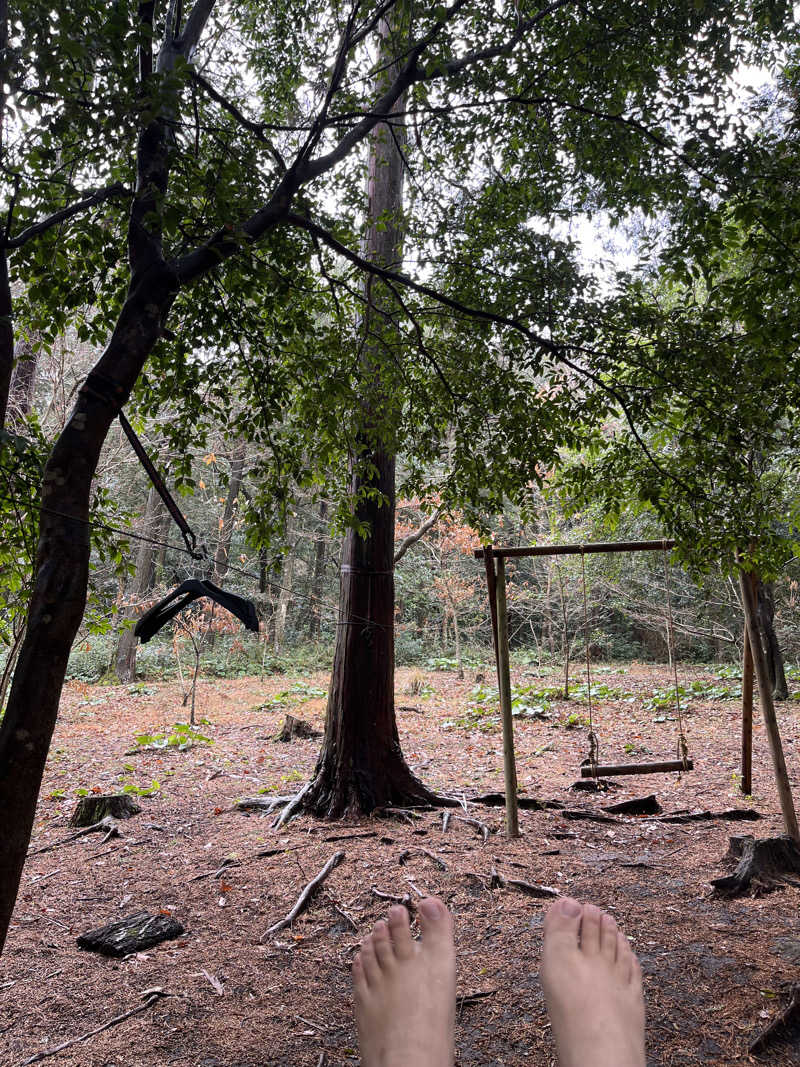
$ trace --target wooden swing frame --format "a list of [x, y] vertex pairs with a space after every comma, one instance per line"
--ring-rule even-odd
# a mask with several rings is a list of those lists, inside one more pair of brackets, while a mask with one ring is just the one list
[[[664, 553], [675, 546], [674, 540], [663, 539], [650, 541], [604, 542], [550, 546], [495, 547], [490, 544], [474, 552], [475, 559], [483, 559], [485, 564], [503, 727], [506, 810], [506, 833], [508, 837], [518, 837], [517, 785], [513, 733], [513, 719], [511, 705], [510, 668], [505, 572], [505, 559], [536, 556], [577, 555], [624, 552], [659, 551]], [[583, 778], [690, 771], [695, 764], [688, 757], [681, 729], [682, 759], [632, 764], [598, 764], [592, 755], [590, 763], [580, 769]], [[596, 750], [593, 727], [589, 726], [593, 754]], [[589, 655], [587, 646], [587, 670], [589, 670]]]

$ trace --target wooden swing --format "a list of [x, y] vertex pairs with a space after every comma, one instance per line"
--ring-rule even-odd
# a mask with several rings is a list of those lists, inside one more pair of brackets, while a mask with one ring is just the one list
[[586, 673], [588, 708], [589, 713], [588, 756], [581, 768], [581, 778], [609, 777], [642, 774], [675, 772], [682, 773], [694, 769], [693, 760], [689, 758], [688, 746], [684, 731], [675, 653], [674, 629], [666, 541], [662, 545], [667, 603], [667, 632], [669, 655], [672, 663], [678, 724], [677, 759], [640, 763], [618, 764], [599, 764], [599, 745], [594, 727], [591, 688], [591, 669], [590, 662], [588, 616], [585, 569], [585, 553], [581, 551], [583, 605], [584, 622], [584, 639], [586, 655]]

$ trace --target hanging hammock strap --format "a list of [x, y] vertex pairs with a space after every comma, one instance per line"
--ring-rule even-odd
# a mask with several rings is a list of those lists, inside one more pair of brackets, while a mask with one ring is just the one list
[[197, 538], [149, 457], [135, 432], [123, 413], [119, 410], [118, 417], [122, 428], [129, 440], [140, 462], [176, 524], [179, 528], [190, 555], [196, 560], [201, 560], [207, 558], [207, 552], [204, 545], [197, 546]]
[[663, 540], [662, 549], [667, 605], [667, 629], [669, 653], [672, 664], [676, 707], [679, 733], [677, 747], [677, 754], [683, 765], [684, 770], [689, 770], [689, 754], [687, 741], [685, 737], [679, 688], [675, 650], [674, 624], [671, 600], [671, 592], [667, 554], [667, 542]]
[[597, 777], [596, 769], [599, 761], [599, 745], [594, 729], [591, 685], [590, 646], [588, 619], [588, 610], [585, 569], [585, 552], [581, 544], [581, 559], [583, 610], [584, 636], [586, 667], [586, 676], [589, 724], [588, 742], [589, 746], [588, 761], [592, 770], [592, 776]]

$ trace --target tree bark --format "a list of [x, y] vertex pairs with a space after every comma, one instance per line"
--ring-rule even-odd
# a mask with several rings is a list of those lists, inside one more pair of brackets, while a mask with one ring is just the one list
[[[121, 683], [135, 682], [136, 668], [137, 638], [134, 634], [132, 623], [142, 612], [142, 602], [151, 585], [155, 556], [155, 546], [148, 541], [140, 541], [137, 555], [136, 568], [132, 584], [127, 592], [131, 600], [124, 613], [124, 622], [128, 624], [120, 633], [115, 658], [116, 675]], [[155, 487], [151, 487], [148, 493], [141, 533], [145, 537], [154, 538], [160, 522], [160, 498]]]
[[10, 390], [14, 363], [14, 344], [12, 310], [12, 297], [8, 269], [7, 253], [3, 247], [0, 251], [0, 430], [4, 429], [8, 407]]
[[[377, 428], [389, 421], [394, 404], [381, 377], [381, 363], [385, 356], [380, 337], [388, 328], [380, 309], [391, 306], [379, 283], [366, 281], [364, 292], [367, 311], [363, 325], [365, 334], [360, 362], [364, 423], [351, 464], [350, 492], [356, 503], [356, 523], [370, 531], [365, 537], [349, 529], [345, 537], [341, 560], [339, 618], [323, 745], [313, 777], [297, 804], [326, 818], [370, 811], [381, 806], [433, 803], [438, 799], [410, 771], [401, 752], [394, 709], [394, 603], [395, 457]], [[371, 134], [368, 185], [368, 227], [365, 238], [365, 254], [381, 265], [397, 268], [402, 260], [403, 223], [402, 219], [403, 159], [397, 144], [402, 142], [403, 127], [380, 123]], [[395, 70], [390, 27], [382, 24], [383, 47], [378, 64], [382, 79], [392, 77]], [[392, 109], [401, 112], [405, 105], [403, 96]]]
[[24, 426], [24, 420], [32, 410], [38, 355], [38, 350], [35, 343], [27, 338], [18, 342], [14, 351], [14, 370], [11, 380], [6, 419], [10, 431], [20, 433]]
[[746, 624], [753, 660], [761, 707], [773, 763], [776, 785], [786, 833], [796, 844], [800, 844], [800, 834], [777, 720], [759, 626], [758, 617], [757, 576], [740, 571], [740, 586]]
[[108, 346], [87, 383], [80, 390], [74, 410], [51, 452], [44, 473], [35, 575], [25, 640], [22, 646], [5, 716], [0, 725], [0, 807], [4, 820], [4, 832], [0, 840], [0, 949], [5, 939], [29, 842], [39, 790], [56, 716], [71, 646], [83, 617], [88, 581], [89, 549], [89, 510], [92, 481], [105, 437], [118, 408], [125, 402], [146, 360], [161, 333], [163, 321], [173, 301], [176, 288], [175, 274], [161, 263], [142, 275], [130, 290]]
[[246, 457], [246, 443], [242, 440], [235, 447], [230, 460], [230, 475], [215, 557], [212, 581], [217, 585], [221, 585], [228, 571], [230, 551], [234, 524], [234, 514], [243, 479], [244, 466]]
[[314, 547], [314, 562], [311, 592], [311, 606], [309, 624], [309, 639], [314, 640], [319, 640], [321, 632], [321, 602], [325, 552], [325, 521], [327, 517], [327, 501], [320, 501], [318, 517], [320, 526]]
[[759, 621], [764, 637], [766, 660], [774, 698], [778, 700], [787, 700], [789, 695], [783, 657], [774, 627], [774, 583], [765, 583], [759, 580], [758, 585], [758, 607]]

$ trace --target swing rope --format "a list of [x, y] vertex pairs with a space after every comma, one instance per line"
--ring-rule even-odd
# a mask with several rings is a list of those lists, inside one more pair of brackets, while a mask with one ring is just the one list
[[588, 614], [585, 567], [585, 551], [581, 544], [581, 561], [585, 652], [586, 664], [586, 676], [589, 722], [589, 729], [588, 740], [589, 746], [588, 761], [592, 771], [592, 777], [597, 778], [597, 767], [599, 760], [599, 746], [593, 724], [593, 708], [592, 701]]
[[667, 544], [665, 540], [662, 544], [662, 551], [667, 602], [667, 630], [669, 654], [672, 664], [676, 707], [679, 733], [677, 745], [677, 756], [682, 762], [684, 770], [688, 770], [689, 752], [684, 730], [675, 651], [674, 624], [671, 600], [671, 591], [667, 553]]

